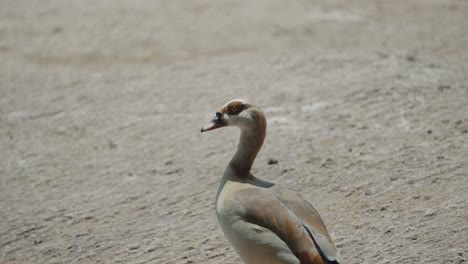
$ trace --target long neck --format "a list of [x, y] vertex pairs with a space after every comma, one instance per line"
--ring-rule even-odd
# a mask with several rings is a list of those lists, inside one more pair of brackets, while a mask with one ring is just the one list
[[264, 141], [266, 130], [266, 122], [263, 116], [256, 122], [247, 127], [241, 128], [241, 134], [239, 144], [236, 152], [229, 164], [230, 167], [233, 171], [235, 176], [241, 178], [248, 178], [250, 175], [250, 171], [254, 161]]

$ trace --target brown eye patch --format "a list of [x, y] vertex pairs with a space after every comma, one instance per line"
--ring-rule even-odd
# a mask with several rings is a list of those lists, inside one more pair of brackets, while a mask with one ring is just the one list
[[225, 108], [227, 108], [226, 110], [227, 114], [232, 115], [236, 115], [243, 111], [245, 107], [245, 106], [242, 102], [236, 101], [232, 102]]

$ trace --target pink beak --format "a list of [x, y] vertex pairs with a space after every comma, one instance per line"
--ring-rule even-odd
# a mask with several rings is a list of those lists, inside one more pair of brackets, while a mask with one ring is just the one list
[[219, 112], [217, 112], [215, 117], [210, 121], [210, 123], [205, 126], [201, 128], [201, 133], [212, 130], [222, 127], [226, 126], [222, 118], [222, 114]]

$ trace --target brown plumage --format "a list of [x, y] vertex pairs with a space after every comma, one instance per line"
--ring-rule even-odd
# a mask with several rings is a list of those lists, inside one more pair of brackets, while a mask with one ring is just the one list
[[245, 263], [258, 264], [271, 264], [275, 263], [292, 264], [312, 264], [341, 263], [340, 256], [318, 212], [308, 203], [293, 191], [269, 182], [263, 181], [253, 176], [250, 172], [253, 163], [263, 143], [266, 131], [266, 120], [262, 111], [258, 108], [241, 100], [232, 100], [220, 109], [213, 120], [206, 126], [202, 128], [202, 132], [211, 130], [226, 126], [238, 126], [241, 130], [241, 138], [236, 152], [225, 171], [220, 184], [216, 198], [216, 211], [219, 223], [228, 239], [234, 247]]

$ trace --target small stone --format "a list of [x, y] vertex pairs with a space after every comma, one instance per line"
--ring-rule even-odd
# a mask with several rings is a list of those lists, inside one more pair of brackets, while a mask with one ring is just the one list
[[321, 166], [321, 167], [325, 167], [327, 168], [333, 164], [335, 162], [330, 158], [325, 159], [327, 160], [322, 161]]
[[271, 158], [270, 158], [267, 163], [269, 164], [267, 165], [273, 165], [278, 163], [278, 160]]
[[391, 228], [387, 229], [384, 233], [384, 234], [388, 234], [393, 232], [394, 230], [394, 228]]
[[395, 181], [399, 179], [399, 177], [395, 175], [391, 176], [390, 179], [391, 181]]
[[449, 85], [439, 85], [437, 89], [440, 91], [442, 91], [450, 89], [452, 87]]
[[429, 134], [432, 134], [432, 130], [427, 130], [428, 135]]
[[139, 245], [135, 245], [130, 247], [129, 246], [129, 250], [136, 250], [140, 248], [140, 246]]
[[368, 196], [372, 194], [373, 193], [369, 190], [367, 190], [363, 193], [367, 196]]
[[55, 26], [52, 31], [54, 34], [61, 33], [63, 29], [63, 28], [59, 26]]
[[413, 62], [417, 60], [417, 58], [413, 55], [407, 55], [406, 58], [407, 61]]
[[435, 211], [430, 210], [426, 210], [424, 216], [427, 217], [432, 217], [436, 215]]
[[148, 252], [152, 252], [156, 250], [158, 248], [156, 247], [151, 247], [153, 248], [149, 248], [145, 251]]
[[110, 139], [108, 141], [108, 147], [112, 149], [113, 149], [117, 148], [117, 144]]

